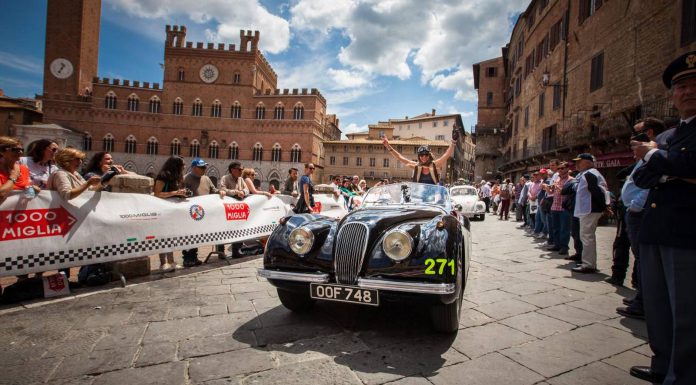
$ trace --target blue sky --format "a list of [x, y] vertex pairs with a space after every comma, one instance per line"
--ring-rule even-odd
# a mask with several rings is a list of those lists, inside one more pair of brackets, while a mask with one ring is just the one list
[[[187, 25], [187, 40], [239, 44], [239, 29], [261, 30], [260, 47], [278, 74], [278, 88], [318, 88], [327, 99], [328, 113], [337, 113], [344, 133], [365, 130], [369, 124], [385, 119], [419, 115], [434, 108], [440, 113], [461, 113], [467, 130], [476, 122], [476, 100], [471, 67], [473, 63], [500, 55], [500, 48], [507, 43], [516, 16], [529, 4], [527, 0], [359, 0], [103, 0], [100, 37], [99, 76], [161, 83], [162, 73], [164, 27], [167, 23]], [[21, 97], [42, 93], [46, 0], [25, 1], [4, 1], [0, 15], [0, 86], [7, 95]]]

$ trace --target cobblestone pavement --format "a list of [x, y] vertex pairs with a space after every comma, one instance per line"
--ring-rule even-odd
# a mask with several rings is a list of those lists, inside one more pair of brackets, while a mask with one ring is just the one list
[[[256, 268], [261, 266], [260, 258], [232, 265], [68, 298], [50, 302], [43, 301], [18, 308], [0, 309], [0, 384], [193, 384], [410, 384], [643, 384], [626, 373], [631, 365], [650, 363], [644, 323], [618, 317], [614, 310], [632, 290], [618, 289], [601, 281], [606, 275], [572, 276], [567, 261], [540, 248], [513, 223], [490, 218], [471, 224], [474, 240], [470, 279], [466, 290], [460, 330], [455, 336], [431, 333], [427, 313], [406, 305], [375, 308], [321, 303], [307, 315], [294, 315], [281, 306], [271, 285], [256, 276]], [[600, 268], [609, 272], [613, 226], [598, 229]]]

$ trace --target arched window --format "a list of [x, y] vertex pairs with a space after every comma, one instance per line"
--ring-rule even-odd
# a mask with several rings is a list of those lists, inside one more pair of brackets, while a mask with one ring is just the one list
[[179, 156], [181, 153], [181, 143], [178, 138], [174, 138], [170, 144], [170, 155], [173, 156]]
[[116, 109], [117, 105], [117, 98], [116, 94], [112, 91], [110, 91], [106, 94], [105, 99], [105, 108], [110, 109]]
[[214, 100], [211, 109], [211, 116], [213, 117], [220, 118], [222, 109], [221, 106], [221, 102], [218, 100]]
[[193, 104], [192, 107], [192, 116], [202, 116], [203, 106], [203, 105], [200, 99], [196, 99]]
[[304, 107], [302, 106], [303, 105], [299, 103], [297, 104], [296, 104], [293, 110], [293, 119], [296, 120], [303, 120], [304, 118]]
[[92, 138], [90, 134], [88, 133], [87, 132], [83, 138], [83, 151], [91, 151], [92, 149]]
[[160, 97], [154, 96], [150, 99], [149, 104], [149, 112], [152, 113], [160, 113], [161, 109], [161, 102], [159, 98]]
[[275, 162], [280, 162], [281, 160], [282, 151], [281, 148], [280, 144], [276, 143], [277, 144], [274, 144], [272, 151], [272, 161]]
[[282, 120], [284, 117], [284, 109], [283, 105], [279, 103], [274, 109], [274, 119], [277, 120]]
[[127, 107], [128, 111], [139, 111], [139, 99], [137, 95], [135, 94], [131, 94], [128, 98], [127, 103]]
[[183, 100], [179, 97], [177, 97], [174, 102], [173, 105], [173, 114], [176, 115], [182, 115], [183, 113]]
[[301, 149], [299, 145], [300, 144], [294, 144], [291, 150], [291, 162], [295, 162], [297, 163], [301, 162]]
[[147, 152], [146, 150], [147, 155], [157, 155], [158, 153], [158, 142], [156, 138], [151, 136], [148, 140], [147, 145]]
[[209, 144], [208, 149], [208, 157], [212, 159], [218, 159], [219, 147], [218, 143], [215, 141], [213, 141]]
[[178, 80], [180, 81], [184, 81], [185, 79], [185, 72], [183, 68], [179, 68], [178, 71]]
[[241, 83], [241, 74], [239, 72], [235, 72], [233, 76], [233, 82], [234, 84], [238, 84]]
[[199, 157], [200, 155], [200, 145], [198, 140], [194, 139], [189, 146], [189, 156], [192, 157]]
[[241, 117], [241, 106], [239, 102], [235, 101], [232, 106], [231, 109], [231, 118], [236, 119], [240, 119]]
[[126, 139], [125, 141], [124, 152], [132, 154], [132, 153], [136, 153], [136, 146], [137, 142], [134, 136], [133, 135], [129, 135]]
[[265, 119], [265, 107], [261, 102], [256, 108], [256, 119]]
[[103, 141], [103, 151], [108, 152], [113, 152], [114, 150], [114, 139], [113, 134], [109, 133], [104, 136]]
[[228, 159], [235, 160], [239, 158], [239, 148], [237, 143], [236, 142], [232, 142], [228, 147]]
[[252, 151], [252, 157], [254, 161], [262, 161], [263, 159], [263, 148], [261, 144], [260, 143], [256, 143], [253, 148]]

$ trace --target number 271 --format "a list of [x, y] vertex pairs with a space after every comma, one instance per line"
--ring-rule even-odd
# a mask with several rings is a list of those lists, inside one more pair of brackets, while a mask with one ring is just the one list
[[[455, 259], [448, 260], [443, 258], [439, 258], [435, 259], [430, 258], [425, 260], [425, 264], [427, 267], [425, 271], [425, 275], [443, 275], [444, 270], [445, 266], [449, 266], [451, 269], [451, 274], [454, 275], [455, 273]], [[435, 266], [439, 263], [439, 269], [435, 272]]]

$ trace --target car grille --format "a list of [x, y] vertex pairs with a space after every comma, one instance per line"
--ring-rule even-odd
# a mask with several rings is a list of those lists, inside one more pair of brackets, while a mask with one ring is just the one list
[[356, 222], [346, 224], [341, 228], [337, 237], [335, 254], [334, 255], [334, 265], [337, 283], [354, 285], [357, 281], [358, 275], [360, 271], [366, 250], [368, 241], [369, 229], [367, 225]]

